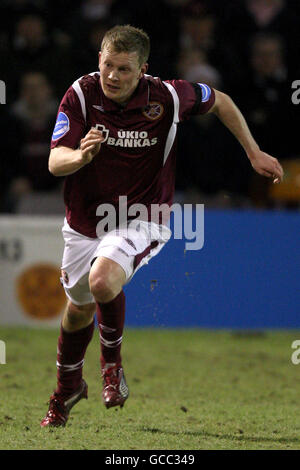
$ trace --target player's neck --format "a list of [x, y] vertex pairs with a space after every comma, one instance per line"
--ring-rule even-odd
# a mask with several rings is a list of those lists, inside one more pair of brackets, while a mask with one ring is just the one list
[[130, 100], [130, 98], [125, 101], [120, 103], [121, 102], [114, 102], [122, 109], [124, 109], [127, 105]]
[[115, 103], [122, 109], [126, 108], [126, 107], [129, 102], [134, 96], [136, 93], [139, 83], [139, 81], [136, 86], [129, 96], [125, 97], [127, 98], [125, 99], [120, 102], [120, 101], [111, 100]]

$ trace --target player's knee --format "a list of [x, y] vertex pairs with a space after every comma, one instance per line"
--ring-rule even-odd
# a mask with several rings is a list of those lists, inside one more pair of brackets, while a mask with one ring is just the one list
[[89, 279], [90, 290], [96, 301], [100, 303], [107, 303], [114, 299], [121, 291], [126, 278], [124, 270], [115, 262], [109, 259], [102, 257], [98, 257], [94, 263], [92, 267], [90, 272]]
[[68, 323], [72, 326], [76, 326], [87, 321], [92, 318], [95, 312], [95, 306], [94, 304], [82, 305], [82, 306], [71, 303], [70, 301], [67, 307], [67, 317]]
[[96, 301], [100, 303], [106, 303], [114, 299], [121, 289], [117, 282], [113, 282], [107, 277], [99, 275], [94, 275], [90, 277], [90, 289]]

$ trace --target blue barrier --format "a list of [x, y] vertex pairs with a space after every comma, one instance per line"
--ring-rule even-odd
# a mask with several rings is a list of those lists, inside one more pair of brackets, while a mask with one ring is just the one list
[[185, 251], [185, 240], [177, 240], [171, 239], [158, 256], [152, 259], [148, 265], [140, 269], [125, 290], [127, 302], [126, 326], [232, 328], [300, 328], [300, 291], [299, 287], [300, 261], [299, 245], [300, 223], [300, 214], [296, 212], [219, 211], [207, 210], [205, 214], [205, 236], [204, 247], [198, 251]]

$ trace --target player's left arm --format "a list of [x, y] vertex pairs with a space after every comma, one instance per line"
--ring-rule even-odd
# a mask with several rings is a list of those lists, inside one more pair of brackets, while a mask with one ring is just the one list
[[244, 149], [252, 165], [256, 172], [262, 175], [273, 179], [273, 183], [280, 183], [283, 178], [283, 170], [277, 159], [266, 153], [261, 150], [252, 135], [247, 124], [245, 119], [240, 111], [231, 98], [227, 95], [219, 91], [214, 89], [215, 95], [215, 102], [208, 112], [213, 112], [232, 133], [240, 143]]

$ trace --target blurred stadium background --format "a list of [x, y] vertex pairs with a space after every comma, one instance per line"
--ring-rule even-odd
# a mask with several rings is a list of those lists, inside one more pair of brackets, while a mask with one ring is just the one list
[[53, 2], [45, 0], [2, 0], [0, 7], [0, 45], [1, 79], [6, 83], [6, 104], [0, 107], [1, 137], [0, 196], [0, 253], [1, 263], [0, 288], [3, 308], [0, 313], [1, 323], [58, 324], [63, 303], [58, 271], [63, 247], [60, 232], [64, 211], [62, 197], [63, 178], [54, 178], [47, 170], [50, 139], [59, 102], [69, 85], [81, 75], [97, 70], [97, 53], [104, 32], [115, 24], [128, 23], [144, 28], [151, 37], [150, 73], [163, 79], [176, 78], [205, 82], [229, 94], [241, 109], [262, 149], [280, 159], [286, 171], [284, 182], [276, 187], [254, 173], [242, 149], [228, 131], [211, 115], [194, 119], [179, 126], [176, 202], [205, 204], [205, 245], [199, 252], [185, 252], [184, 242], [172, 240], [163, 252], [138, 274], [129, 287], [127, 325], [146, 326], [271, 327], [299, 327], [299, 249], [300, 153], [298, 136], [299, 106], [292, 103], [292, 83], [299, 78], [299, 2], [280, 0], [201, 1], [177, 0], [90, 0]]

